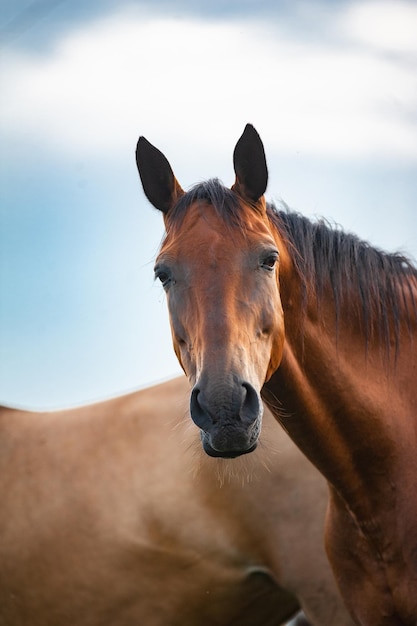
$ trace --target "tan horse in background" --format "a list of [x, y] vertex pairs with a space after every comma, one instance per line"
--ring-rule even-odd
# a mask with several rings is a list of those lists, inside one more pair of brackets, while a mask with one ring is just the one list
[[89, 406], [56, 412], [39, 413], [3, 408], [0, 415], [0, 626], [278, 626], [302, 607], [313, 626], [351, 626], [325, 557], [322, 541], [327, 489], [322, 478], [275, 423], [269, 413], [265, 415], [261, 443], [256, 453], [234, 461], [209, 458], [201, 449], [199, 431], [191, 422], [188, 411], [188, 382], [184, 377], [141, 391]]

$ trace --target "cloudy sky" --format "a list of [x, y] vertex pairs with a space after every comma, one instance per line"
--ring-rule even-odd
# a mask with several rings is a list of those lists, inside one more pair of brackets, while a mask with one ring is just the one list
[[160, 286], [153, 281], [153, 261], [163, 234], [161, 216], [145, 202], [133, 159], [137, 138], [141, 133], [166, 153], [183, 188], [216, 175], [227, 184], [233, 183], [232, 150], [247, 121], [253, 123], [263, 137], [270, 173], [267, 199], [281, 200], [312, 218], [321, 214], [383, 249], [404, 251], [417, 258], [417, 3], [404, 1], [226, 0], [2, 0], [0, 19], [1, 228], [0, 233], [0, 402], [32, 408], [48, 408], [74, 405], [112, 396], [179, 374], [171, 346], [165, 300]]

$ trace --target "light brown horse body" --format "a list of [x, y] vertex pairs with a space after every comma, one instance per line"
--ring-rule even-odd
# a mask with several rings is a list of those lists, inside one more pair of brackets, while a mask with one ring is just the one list
[[166, 291], [174, 346], [177, 356], [192, 385], [191, 416], [201, 430], [204, 450], [211, 456], [235, 457], [256, 449], [262, 418], [261, 394], [296, 444], [327, 478], [331, 490], [326, 532], [327, 551], [346, 602], [357, 623], [366, 626], [417, 625], [417, 270], [402, 256], [383, 253], [354, 237], [320, 222], [314, 224], [301, 216], [267, 205], [264, 198], [268, 175], [262, 142], [254, 128], [248, 124], [234, 151], [236, 181], [230, 190], [215, 180], [205, 182], [184, 193], [165, 157], [144, 138], [139, 139], [136, 158], [144, 190], [151, 203], [163, 213], [167, 232], [154, 268]]
[[322, 546], [323, 523], [326, 503], [326, 483], [269, 415], [265, 419], [262, 444], [256, 453], [237, 462], [210, 458], [201, 451], [199, 432], [191, 423], [188, 412], [188, 382], [184, 377], [141, 391], [90, 406], [57, 412], [37, 413], [3, 408], [0, 413], [0, 626], [8, 626], [232, 626], [278, 626], [296, 612], [300, 601], [312, 624], [347, 626], [352, 624], [340, 598]]

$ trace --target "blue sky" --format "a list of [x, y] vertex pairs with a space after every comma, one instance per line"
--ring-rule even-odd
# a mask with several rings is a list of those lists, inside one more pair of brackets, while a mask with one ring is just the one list
[[164, 232], [160, 215], [147, 204], [140, 187], [133, 154], [140, 133], [165, 152], [184, 188], [212, 175], [232, 184], [232, 150], [246, 122], [253, 122], [264, 140], [270, 173], [267, 199], [280, 200], [309, 216], [323, 215], [385, 250], [402, 250], [417, 258], [417, 43], [415, 39], [417, 4], [403, 1], [285, 2], [251, 0], [236, 2], [75, 0], [1, 1], [0, 130], [1, 134], [0, 329], [0, 402], [31, 408], [48, 408], [75, 405], [119, 394], [175, 375], [180, 371], [172, 351], [164, 294], [153, 280], [153, 260]]

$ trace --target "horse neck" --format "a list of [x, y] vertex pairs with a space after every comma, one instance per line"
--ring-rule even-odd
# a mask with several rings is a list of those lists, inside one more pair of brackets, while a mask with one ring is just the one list
[[400, 398], [401, 390], [407, 389], [410, 395], [413, 386], [411, 361], [413, 357], [409, 338], [403, 341], [398, 358], [387, 355], [375, 337], [366, 343], [360, 320], [341, 308], [337, 326], [335, 322], [335, 310], [329, 287], [319, 305], [314, 301], [308, 301], [306, 315], [302, 315], [301, 291], [299, 287], [286, 289], [285, 277], [281, 289], [286, 327], [286, 341], [281, 366], [264, 389], [265, 399], [297, 445], [345, 499], [362, 507], [364, 486], [378, 498], [379, 493], [385, 490], [388, 477], [394, 476], [401, 463], [411, 463], [417, 470], [414, 456], [396, 448], [394, 440], [415, 441], [415, 422], [409, 418], [415, 411], [415, 400]]

